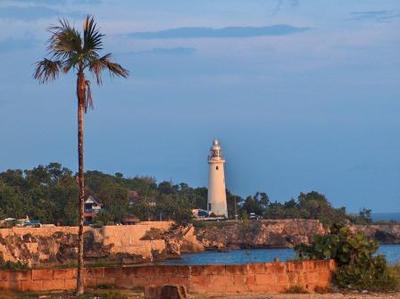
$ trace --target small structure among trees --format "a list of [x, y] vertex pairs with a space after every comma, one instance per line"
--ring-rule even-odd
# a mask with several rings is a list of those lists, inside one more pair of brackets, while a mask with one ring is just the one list
[[95, 197], [91, 195], [90, 194], [86, 200], [85, 199], [84, 206], [84, 223], [87, 224], [92, 224], [97, 215], [102, 209], [103, 204], [100, 201], [100, 200]]

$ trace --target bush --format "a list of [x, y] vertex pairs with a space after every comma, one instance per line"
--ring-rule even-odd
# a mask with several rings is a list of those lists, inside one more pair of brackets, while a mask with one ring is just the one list
[[14, 262], [8, 261], [6, 262], [2, 261], [0, 265], [0, 269], [3, 270], [9, 270], [16, 271], [29, 269], [28, 265], [27, 264], [20, 261]]
[[[397, 290], [399, 286], [400, 275], [396, 275], [396, 270], [388, 267], [385, 257], [381, 255], [375, 255], [379, 245], [376, 241], [367, 238], [364, 234], [360, 233], [353, 234], [348, 227], [344, 227], [336, 225], [332, 227], [329, 234], [322, 236], [315, 236], [312, 244], [309, 245], [301, 244], [295, 247], [296, 252], [300, 258], [311, 259], [333, 259], [336, 261], [338, 268], [334, 276], [334, 281], [338, 287], [360, 290], [381, 291], [388, 291]], [[400, 269], [397, 273], [400, 274]]]

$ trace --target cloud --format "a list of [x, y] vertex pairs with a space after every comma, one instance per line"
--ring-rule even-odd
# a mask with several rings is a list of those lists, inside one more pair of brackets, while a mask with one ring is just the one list
[[183, 47], [177, 47], [173, 48], [154, 48], [148, 51], [143, 51], [138, 53], [145, 54], [151, 54], [170, 55], [188, 55], [193, 54], [196, 50], [195, 48]]
[[355, 11], [350, 13], [351, 17], [350, 20], [362, 21], [367, 20], [371, 20], [379, 22], [388, 22], [393, 19], [400, 18], [400, 13], [399, 11], [391, 10], [378, 10], [376, 11]]
[[306, 27], [296, 27], [288, 25], [272, 25], [274, 26], [254, 27], [228, 27], [220, 28], [196, 27], [183, 27], [158, 31], [152, 32], [135, 32], [128, 34], [128, 36], [139, 39], [163, 39], [186, 38], [237, 38], [248, 37], [271, 36], [275, 36], [291, 34], [305, 31], [311, 29]]
[[4, 53], [14, 51], [29, 49], [34, 47], [37, 43], [37, 41], [31, 37], [26, 37], [28, 38], [20, 39], [10, 38], [0, 41], [0, 53]]

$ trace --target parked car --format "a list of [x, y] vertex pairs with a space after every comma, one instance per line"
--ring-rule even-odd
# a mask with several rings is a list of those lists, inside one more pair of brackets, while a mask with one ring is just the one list
[[258, 215], [257, 215], [254, 213], [250, 213], [249, 215], [249, 219], [252, 220], [260, 220], [262, 217]]

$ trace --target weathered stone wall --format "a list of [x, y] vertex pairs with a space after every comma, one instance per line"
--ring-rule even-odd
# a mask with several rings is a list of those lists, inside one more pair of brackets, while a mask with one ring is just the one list
[[[96, 287], [102, 285], [114, 286], [120, 288], [130, 288], [171, 284], [184, 285], [190, 293], [222, 293], [226, 294], [233, 293], [254, 293], [283, 292], [292, 286], [301, 287], [312, 292], [317, 288], [326, 288], [330, 286], [332, 275], [336, 265], [332, 259], [326, 261], [307, 261], [263, 263], [240, 265], [178, 266], [140, 266], [105, 268], [93, 268], [85, 270], [85, 285], [91, 287]], [[0, 271], [0, 288], [24, 291], [39, 291], [70, 290], [75, 288], [76, 269], [37, 269], [16, 272], [6, 271]]]
[[[4, 261], [19, 262], [26, 263], [31, 266], [39, 265], [49, 263], [68, 263], [76, 256], [77, 244], [77, 227], [64, 227], [48, 226], [50, 227], [32, 228], [23, 228], [17, 227], [6, 229], [0, 229], [0, 256]], [[153, 229], [163, 232], [170, 230], [172, 222], [164, 221], [154, 221], [150, 222], [141, 222], [135, 225], [125, 226], [105, 226], [101, 228], [84, 227], [85, 245], [85, 258], [90, 259], [109, 258], [107, 259], [123, 258], [138, 262], [145, 261], [152, 261], [154, 256], [162, 254], [166, 248], [166, 244], [164, 240], [143, 239], [147, 232]]]

